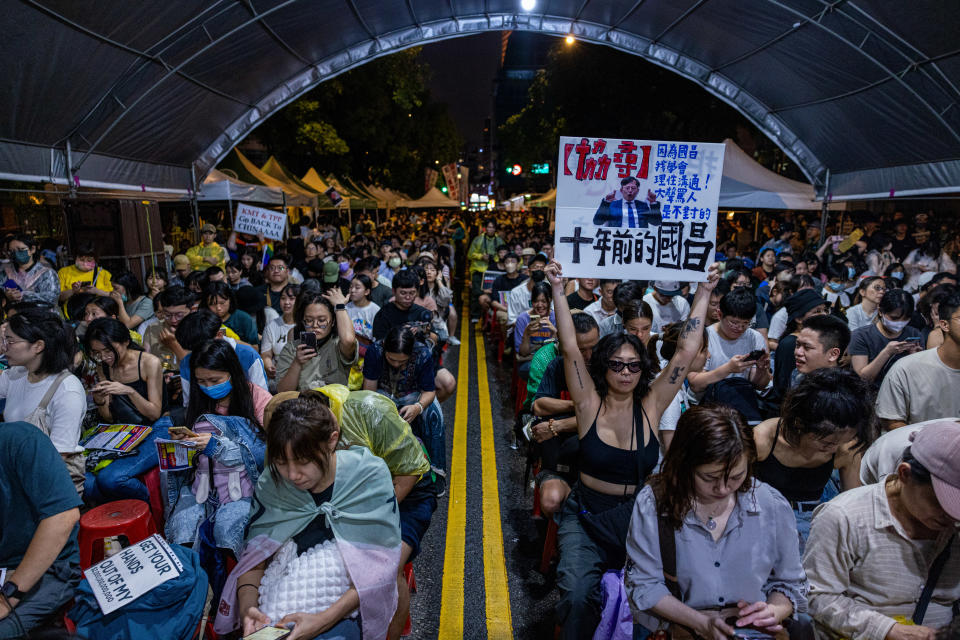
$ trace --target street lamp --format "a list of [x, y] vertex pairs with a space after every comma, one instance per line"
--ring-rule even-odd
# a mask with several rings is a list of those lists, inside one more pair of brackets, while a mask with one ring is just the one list
[[575, 37], [571, 35], [567, 35], [565, 39], [565, 41], [567, 45], [571, 45], [575, 43]]

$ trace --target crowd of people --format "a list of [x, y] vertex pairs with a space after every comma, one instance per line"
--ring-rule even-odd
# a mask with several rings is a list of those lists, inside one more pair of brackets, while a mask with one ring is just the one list
[[[456, 393], [457, 379], [442, 364], [464, 321], [500, 340], [523, 392], [513, 431], [535, 469], [540, 512], [556, 526], [556, 625], [566, 639], [780, 637], [885, 640], [956, 638], [960, 569], [960, 305], [956, 268], [960, 244], [948, 217], [861, 217], [847, 233], [787, 212], [761, 231], [722, 221], [716, 262], [698, 283], [564, 277], [543, 215], [503, 212], [474, 226], [456, 214], [362, 217], [351, 230], [305, 218], [279, 243], [202, 225], [199, 242], [142, 275], [104, 268], [92, 246], [77, 246], [70, 264], [60, 265], [27, 234], [5, 239], [1, 390], [4, 420], [0, 435], [0, 638], [19, 638], [60, 619], [83, 590], [77, 534], [80, 512], [119, 500], [163, 501], [157, 527], [168, 542], [211, 559], [196, 576], [214, 592], [209, 611], [218, 633], [247, 635], [266, 625], [290, 625], [291, 638], [399, 638], [411, 608], [404, 567], [416, 557], [447, 483], [447, 440], [441, 404]], [[149, 425], [152, 431], [133, 451], [113, 453], [84, 446], [105, 425]], [[193, 450], [192, 464], [162, 473], [159, 490], [146, 479], [158, 467], [157, 441]], [[151, 620], [156, 637], [181, 637], [185, 618], [160, 611]], [[95, 637], [111, 619], [79, 615], [78, 633]]]

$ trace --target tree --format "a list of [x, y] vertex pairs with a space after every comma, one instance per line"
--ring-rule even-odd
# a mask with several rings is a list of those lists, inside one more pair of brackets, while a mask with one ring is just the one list
[[325, 82], [275, 115], [257, 130], [257, 136], [273, 154], [300, 176], [312, 166], [322, 175], [329, 173], [404, 191], [415, 197], [422, 195], [424, 169], [456, 161], [464, 144], [445, 105], [432, 100], [427, 84], [430, 69], [420, 58], [420, 48], [413, 48], [372, 61]]

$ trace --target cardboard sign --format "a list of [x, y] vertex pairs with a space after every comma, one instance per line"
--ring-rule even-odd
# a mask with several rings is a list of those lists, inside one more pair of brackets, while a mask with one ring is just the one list
[[554, 247], [556, 259], [562, 264], [564, 276], [572, 277], [651, 280], [704, 281], [714, 257], [718, 208], [724, 151], [723, 143], [707, 143], [575, 137], [560, 137]]
[[287, 218], [285, 213], [239, 203], [233, 229], [237, 232], [255, 235], [261, 234], [267, 238], [282, 241], [285, 235]]
[[155, 534], [150, 537], [123, 550], [119, 553], [96, 564], [85, 570], [84, 574], [103, 613], [108, 614], [128, 604], [157, 586], [180, 575], [183, 570], [183, 565], [168, 544], [161, 536]]

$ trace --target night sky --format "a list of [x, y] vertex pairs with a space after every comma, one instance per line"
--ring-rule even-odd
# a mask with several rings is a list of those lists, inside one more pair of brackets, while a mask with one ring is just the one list
[[500, 58], [501, 32], [487, 32], [479, 35], [449, 39], [423, 47], [422, 57], [431, 67], [433, 72], [430, 87], [436, 99], [449, 105], [450, 112], [469, 148], [480, 143], [484, 119], [492, 113], [492, 86], [498, 70]]

